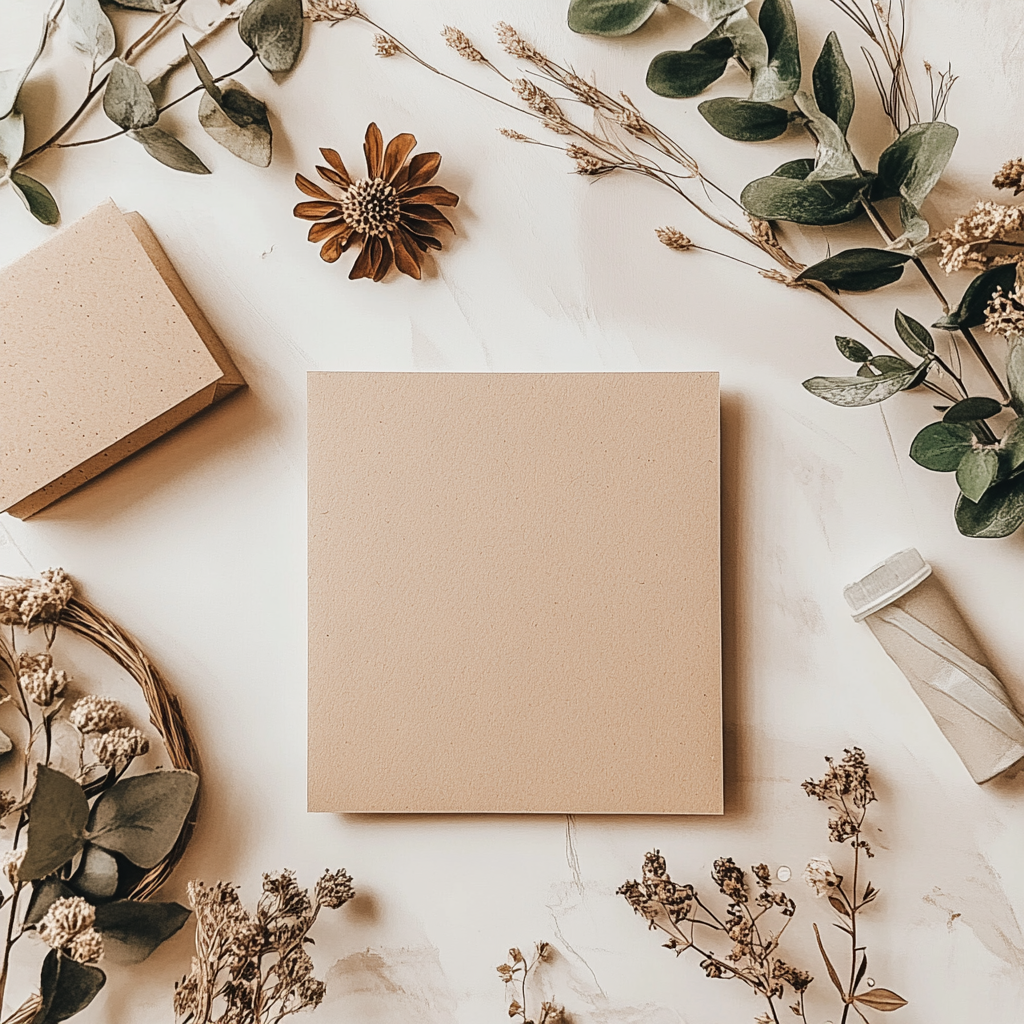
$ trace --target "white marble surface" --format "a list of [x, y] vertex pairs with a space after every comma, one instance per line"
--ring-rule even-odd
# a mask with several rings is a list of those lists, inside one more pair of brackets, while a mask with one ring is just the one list
[[[704, 881], [716, 856], [801, 868], [808, 856], [830, 854], [823, 808], [804, 797], [798, 783], [821, 769], [823, 756], [855, 743], [867, 750], [878, 786], [872, 876], [882, 893], [865, 924], [871, 975], [911, 1000], [892, 1020], [910, 1024], [1016, 1024], [1024, 994], [1023, 779], [977, 787], [868, 630], [849, 620], [840, 587], [895, 549], [915, 544], [952, 588], [1012, 693], [1024, 699], [1024, 632], [1020, 626], [1024, 542], [964, 540], [952, 525], [953, 480], [915, 467], [904, 453], [929, 411], [926, 395], [903, 396], [880, 409], [839, 411], [807, 396], [798, 381], [817, 372], [842, 372], [830, 337], [849, 328], [828, 305], [710, 256], [671, 253], [654, 240], [653, 227], [674, 223], [708, 246], [723, 241], [667, 191], [627, 177], [583, 180], [557, 152], [509, 143], [494, 128], [524, 122], [401, 59], [377, 60], [365, 25], [313, 26], [297, 70], [277, 85], [255, 66], [241, 78], [271, 105], [277, 152], [268, 171], [242, 164], [202, 135], [190, 100], [171, 118], [215, 172], [195, 178], [160, 168], [127, 139], [46, 156], [35, 164], [70, 222], [108, 196], [146, 217], [252, 386], [28, 523], [2, 519], [0, 570], [22, 572], [60, 563], [83, 582], [91, 599], [138, 636], [180, 693], [203, 755], [204, 795], [199, 833], [166, 893], [180, 897], [188, 877], [238, 880], [251, 897], [261, 871], [291, 865], [309, 883], [324, 866], [345, 865], [355, 877], [361, 898], [318, 928], [315, 956], [329, 983], [317, 1021], [481, 1024], [506, 1020], [506, 999], [494, 969], [509, 947], [546, 938], [563, 954], [550, 982], [578, 1023], [715, 1024], [750, 1021], [762, 1008], [741, 986], [705, 980], [693, 959], [665, 951], [614, 890], [657, 845], [680, 881]], [[721, 819], [352, 817], [305, 813], [304, 384], [309, 369], [500, 371], [718, 369], [722, 376], [728, 812]], [[292, 213], [295, 171], [310, 172], [318, 146], [334, 146], [354, 163], [370, 119], [389, 136], [407, 130], [445, 157], [439, 181], [461, 195], [455, 239], [421, 281], [349, 282], [342, 267], [321, 264]], [[370, 14], [445, 67], [492, 82], [445, 50], [438, 31], [454, 23], [488, 46], [500, 18], [613, 90], [621, 87], [731, 188], [807, 149], [801, 141], [744, 148], [716, 137], [688, 102], [654, 98], [642, 84], [650, 55], [701, 35], [699, 24], [669, 9], [636, 36], [615, 43], [576, 37], [564, 27], [564, 0], [365, 0]], [[959, 73], [948, 116], [963, 132], [949, 171], [929, 206], [938, 221], [985, 194], [992, 171], [1024, 145], [1024, 34], [1017, 4], [983, 0], [911, 0], [910, 56]], [[171, 983], [188, 968], [188, 928], [139, 969], [117, 970], [83, 1022], [171, 1022]], [[838, 27], [857, 72], [861, 101], [852, 132], [858, 150], [875, 153], [885, 139], [853, 31], [824, 0], [796, 0], [809, 58], [830, 26]], [[812, 945], [811, 920], [828, 921], [827, 909], [797, 882], [791, 959], [816, 973], [811, 1019], [830, 1020], [827, 979]], [[46, 237], [7, 188], [0, 193], [0, 261], [8, 262]], [[70, 103], [70, 78], [52, 61], [25, 95], [30, 132], [40, 133], [54, 102]], [[856, 302], [875, 326], [886, 328], [894, 302], [928, 320], [935, 309], [908, 274], [908, 283]], [[209, 49], [211, 65], [231, 68], [245, 53], [231, 32]], [[803, 235], [800, 252], [821, 255], [826, 241], [816, 229]], [[735, 71], [720, 93], [742, 88]]]

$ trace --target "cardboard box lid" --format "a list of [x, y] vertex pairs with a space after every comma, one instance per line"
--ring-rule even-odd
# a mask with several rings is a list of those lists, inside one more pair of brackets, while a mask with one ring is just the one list
[[529, 374], [313, 373], [309, 375], [309, 810], [366, 812], [721, 813], [723, 806], [720, 642], [719, 403], [717, 374]]
[[0, 509], [29, 516], [244, 383], [218, 338], [197, 307], [149, 229], [139, 215], [124, 215], [109, 201], [0, 272], [0, 397], [5, 411], [0, 420]]

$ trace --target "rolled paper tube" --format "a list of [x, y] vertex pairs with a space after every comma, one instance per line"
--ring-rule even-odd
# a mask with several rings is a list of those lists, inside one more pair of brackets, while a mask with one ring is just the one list
[[883, 562], [859, 581], [844, 588], [844, 595], [856, 619], [865, 621], [892, 660], [898, 665], [977, 784], [995, 777], [1024, 758], [1024, 723], [999, 679], [985, 666], [982, 649], [942, 585], [931, 574], [931, 568], [915, 549], [906, 549]]

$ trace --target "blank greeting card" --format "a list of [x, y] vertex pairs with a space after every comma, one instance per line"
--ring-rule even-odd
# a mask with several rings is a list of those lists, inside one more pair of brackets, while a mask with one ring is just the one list
[[554, 374], [313, 373], [309, 374], [309, 810], [345, 812], [721, 813], [723, 801], [721, 708], [718, 377], [710, 373]]

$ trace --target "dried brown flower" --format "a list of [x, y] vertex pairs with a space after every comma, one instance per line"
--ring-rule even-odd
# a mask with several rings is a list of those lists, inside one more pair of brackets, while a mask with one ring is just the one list
[[948, 274], [964, 268], [983, 268], [994, 265], [1020, 262], [1024, 257], [1020, 251], [1008, 254], [993, 254], [988, 251], [990, 246], [1005, 240], [1010, 236], [1024, 231], [1024, 208], [1008, 206], [989, 201], [979, 201], [967, 214], [956, 219], [952, 225], [937, 237], [941, 251], [937, 262]]
[[5, 852], [0, 860], [0, 869], [13, 887], [17, 887], [20, 882], [19, 870], [27, 852], [25, 847], [19, 850], [13, 850]]
[[348, 277], [382, 280], [393, 266], [410, 277], [420, 280], [423, 255], [430, 249], [442, 249], [442, 244], [436, 236], [439, 228], [455, 229], [438, 207], [458, 205], [459, 197], [444, 188], [428, 184], [436, 175], [442, 161], [439, 153], [421, 153], [406, 162], [417, 142], [414, 136], [406, 133], [395, 137], [384, 147], [382, 135], [375, 123], [367, 128], [364, 146], [368, 178], [352, 179], [336, 150], [320, 149], [330, 167], [316, 166], [320, 177], [341, 192], [333, 195], [300, 174], [295, 177], [297, 187], [315, 201], [299, 203], [294, 210], [295, 217], [318, 222], [309, 229], [309, 241], [322, 243], [321, 259], [334, 263], [352, 244], [362, 247]]
[[56, 699], [64, 694], [68, 680], [66, 672], [54, 669], [52, 657], [49, 653], [37, 654], [18, 654], [17, 663], [18, 683], [24, 693], [32, 702], [41, 707], [50, 707]]
[[442, 35], [447, 45], [466, 60], [473, 62], [486, 62], [486, 59], [478, 48], [474, 45], [466, 34], [458, 28], [446, 25], [443, 30]]
[[868, 843], [860, 837], [866, 809], [876, 798], [870, 782], [869, 769], [864, 753], [860, 748], [855, 747], [844, 751], [844, 756], [838, 763], [829, 757], [824, 758], [829, 766], [821, 780], [807, 780], [801, 785], [808, 795], [828, 804], [833, 812], [829, 822], [829, 834], [831, 842], [844, 843], [851, 839], [855, 849], [863, 849], [869, 857], [873, 856]]
[[1019, 284], [1008, 294], [1004, 293], [1002, 288], [997, 288], [985, 309], [985, 328], [987, 332], [1001, 335], [1008, 338], [1018, 338], [1024, 336], [1024, 288]]
[[500, 128], [499, 133], [505, 137], [514, 141], [528, 142], [531, 141], [528, 136], [509, 128]]
[[62, 568], [43, 570], [38, 579], [31, 578], [15, 579], [4, 585], [0, 585], [0, 623], [30, 627], [42, 623], [55, 623], [74, 594], [74, 588], [70, 579]]
[[515, 58], [522, 59], [535, 63], [546, 63], [546, 57], [531, 44], [525, 41], [511, 25], [503, 21], [494, 26], [499, 43], [506, 53]]
[[655, 234], [661, 243], [671, 249], [682, 252], [693, 248], [693, 241], [681, 231], [674, 227], [666, 226], [655, 229]]
[[992, 182], [993, 186], [998, 189], [1013, 189], [1015, 196], [1024, 192], [1024, 158], [1016, 158], [1006, 162], [995, 175]]
[[562, 110], [552, 96], [529, 80], [521, 78], [513, 80], [512, 85], [513, 90], [529, 108], [555, 124], [559, 124], [565, 120]]
[[86, 695], [76, 701], [72, 707], [69, 716], [71, 723], [83, 733], [88, 734], [105, 733], [124, 725], [124, 709], [120, 702], [107, 697], [96, 695]]
[[303, 10], [304, 16], [312, 21], [325, 21], [336, 22], [359, 16], [361, 13], [356, 3], [351, 0], [303, 0]]
[[386, 58], [397, 55], [402, 52], [399, 44], [391, 37], [385, 34], [377, 34], [374, 38], [374, 51], [377, 57]]
[[93, 737], [93, 751], [100, 764], [111, 768], [144, 754], [149, 751], [149, 742], [138, 729], [131, 727], [121, 727]]

